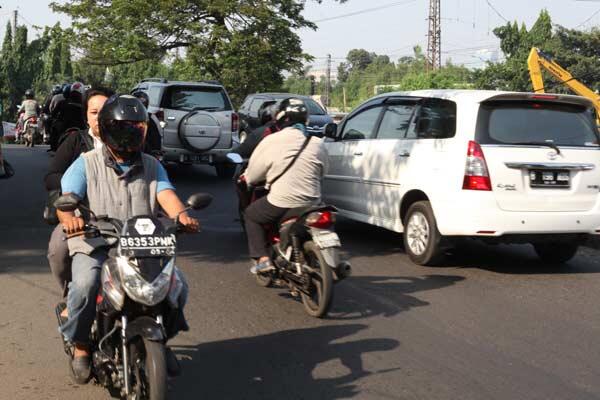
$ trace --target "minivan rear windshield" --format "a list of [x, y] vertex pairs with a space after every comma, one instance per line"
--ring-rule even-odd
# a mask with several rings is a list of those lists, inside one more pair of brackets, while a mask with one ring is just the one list
[[477, 141], [481, 144], [507, 144], [548, 143], [561, 146], [596, 147], [600, 146], [600, 141], [593, 109], [578, 104], [537, 101], [490, 101], [481, 104], [477, 126]]
[[161, 106], [164, 108], [181, 110], [184, 111], [201, 110], [224, 111], [231, 110], [231, 105], [225, 93], [221, 88], [185, 86], [171, 86], [166, 89]]

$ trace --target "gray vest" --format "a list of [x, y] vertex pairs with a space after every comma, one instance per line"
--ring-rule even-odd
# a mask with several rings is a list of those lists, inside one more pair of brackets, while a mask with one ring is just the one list
[[[156, 216], [158, 211], [157, 198], [157, 179], [158, 161], [153, 157], [142, 153], [143, 170], [122, 178], [110, 167], [106, 165], [103, 149], [96, 149], [83, 154], [85, 165], [87, 184], [86, 195], [89, 207], [97, 216], [105, 215], [111, 218], [123, 220], [140, 215], [149, 215]], [[82, 236], [69, 239], [69, 250], [71, 255], [78, 253], [90, 254], [94, 249], [112, 244], [101, 238], [86, 239]]]

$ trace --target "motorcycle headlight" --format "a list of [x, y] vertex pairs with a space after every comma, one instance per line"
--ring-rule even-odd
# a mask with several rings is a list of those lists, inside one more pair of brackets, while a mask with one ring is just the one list
[[151, 282], [147, 282], [126, 257], [117, 257], [120, 269], [123, 287], [128, 296], [133, 300], [148, 306], [153, 306], [161, 302], [168, 295], [174, 268], [174, 259], [169, 260], [167, 264], [158, 276]]
[[115, 263], [111, 260], [110, 260], [104, 264], [102, 268], [101, 275], [102, 289], [105, 295], [116, 310], [121, 310], [124, 304], [125, 294], [123, 291], [119, 275]]

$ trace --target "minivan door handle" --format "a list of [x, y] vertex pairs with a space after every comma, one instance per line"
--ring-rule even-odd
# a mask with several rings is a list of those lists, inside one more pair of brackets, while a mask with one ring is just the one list
[[397, 155], [400, 157], [410, 157], [410, 152], [406, 151], [403, 151], [399, 154]]
[[355, 152], [354, 155], [357, 156], [362, 156], [363, 154], [363, 152]]
[[176, 118], [171, 116], [166, 118], [168, 119], [167, 120], [171, 121], [175, 121]]

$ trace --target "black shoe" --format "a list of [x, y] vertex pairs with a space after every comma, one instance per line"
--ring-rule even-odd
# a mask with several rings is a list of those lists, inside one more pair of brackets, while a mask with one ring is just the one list
[[181, 375], [181, 367], [174, 353], [170, 347], [165, 347], [165, 352], [167, 371], [169, 377], [175, 377]]
[[91, 374], [91, 361], [90, 356], [80, 356], [78, 357], [74, 357], [71, 361], [71, 371], [74, 382], [81, 385], [85, 384], [89, 381]]

